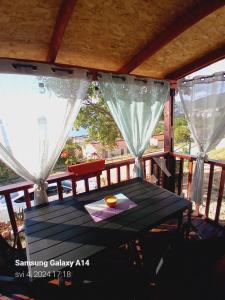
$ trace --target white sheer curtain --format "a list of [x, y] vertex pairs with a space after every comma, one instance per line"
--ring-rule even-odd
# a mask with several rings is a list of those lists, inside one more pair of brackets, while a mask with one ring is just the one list
[[179, 92], [187, 120], [195, 143], [198, 148], [197, 160], [194, 173], [192, 187], [192, 200], [198, 204], [202, 203], [203, 190], [202, 192], [204, 169], [204, 161], [207, 161], [207, 153], [215, 147], [225, 135], [225, 73], [216, 73], [211, 76], [200, 77], [196, 77], [192, 80], [180, 80], [178, 83]]
[[106, 101], [114, 119], [124, 138], [130, 151], [135, 157], [135, 176], [139, 177], [143, 177], [143, 174], [141, 158], [143, 154], [150, 142], [150, 138], [162, 112], [164, 104], [167, 98], [169, 91], [169, 83], [162, 81], [156, 81], [149, 79], [138, 79], [128, 75], [116, 76], [109, 74], [102, 74], [99, 79], [100, 87]]
[[46, 193], [46, 180], [59, 156], [68, 136], [69, 132], [78, 113], [83, 99], [84, 99], [89, 84], [85, 70], [76, 70], [74, 76], [64, 78], [28, 75], [0, 74], [0, 156], [1, 160], [22, 177], [35, 183], [34, 188], [34, 204], [37, 205], [48, 201]]

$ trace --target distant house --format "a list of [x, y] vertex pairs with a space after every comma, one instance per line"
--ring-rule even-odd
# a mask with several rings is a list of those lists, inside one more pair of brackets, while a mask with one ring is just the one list
[[163, 148], [164, 146], [164, 134], [156, 134], [158, 135], [153, 135], [150, 139], [150, 145], [152, 145], [156, 146], [160, 148]]
[[[101, 158], [106, 159], [129, 154], [130, 153], [126, 143], [123, 139], [117, 139], [115, 148], [112, 150], [108, 150], [102, 149], [102, 145], [97, 141], [95, 141], [87, 142], [87, 136], [81, 136], [73, 138], [74, 142], [78, 143], [82, 148], [83, 154], [84, 157], [89, 158]], [[153, 135], [151, 139], [150, 140], [150, 145], [152, 145], [156, 146], [160, 148], [163, 148], [164, 144], [164, 136], [163, 134], [159, 134], [157, 135]]]
[[81, 145], [82, 147], [84, 145], [87, 139], [87, 138], [86, 134], [85, 136], [72, 137], [69, 139], [72, 139], [75, 144], [75, 142]]
[[111, 158], [117, 156], [129, 154], [129, 151], [127, 147], [126, 143], [123, 139], [119, 139], [116, 141], [116, 145], [115, 149], [111, 150], [112, 151], [106, 150], [102, 150], [101, 145], [99, 142], [95, 141], [89, 143], [85, 145], [83, 145], [83, 152], [84, 156], [88, 157], [92, 157], [97, 155], [102, 152], [101, 158]]

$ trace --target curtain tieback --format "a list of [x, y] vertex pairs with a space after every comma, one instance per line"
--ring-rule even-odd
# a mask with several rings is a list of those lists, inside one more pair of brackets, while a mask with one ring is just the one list
[[34, 190], [37, 192], [46, 191], [47, 187], [48, 187], [48, 183], [46, 181], [42, 180], [41, 180], [34, 185]]
[[208, 156], [205, 152], [201, 151], [199, 153], [198, 151], [197, 158], [196, 156], [197, 160], [203, 160], [204, 162], [208, 162]]

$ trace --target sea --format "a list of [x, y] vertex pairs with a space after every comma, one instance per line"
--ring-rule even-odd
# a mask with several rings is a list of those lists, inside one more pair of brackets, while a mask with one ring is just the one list
[[84, 128], [82, 127], [78, 130], [77, 130], [73, 128], [70, 133], [69, 137], [73, 137], [86, 136], [87, 134], [87, 130]]

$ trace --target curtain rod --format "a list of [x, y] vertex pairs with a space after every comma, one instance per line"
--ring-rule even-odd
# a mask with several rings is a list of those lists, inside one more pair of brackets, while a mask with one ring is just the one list
[[[19, 71], [23, 69], [26, 69], [32, 76], [32, 74], [35, 75], [35, 73], [38, 73], [38, 69], [39, 65], [35, 63], [36, 64], [24, 62], [11, 62], [11, 64], [14, 70]], [[57, 72], [62, 73], [66, 73], [69, 75], [74, 74], [74, 70], [69, 68], [58, 67], [50, 66], [50, 68], [51, 72], [56, 74]], [[94, 81], [99, 79], [97, 78], [102, 76], [102, 75], [96, 71], [87, 71], [87, 76], [92, 76], [93, 80]], [[147, 84], [148, 78], [145, 79], [146, 78], [136, 77], [128, 74], [126, 75], [131, 76], [133, 77], [135, 81], [141, 81]], [[126, 79], [122, 74], [121, 76], [119, 75], [113, 74], [112, 77], [114, 78], [118, 78], [125, 81]], [[151, 80], [155, 83], [165, 84], [163, 80], [158, 80], [149, 78]], [[50, 76], [49, 74], [48, 72], [48, 76]], [[104, 71], [101, 72], [104, 73]]]
[[203, 81], [208, 78], [211, 78], [221, 75], [224, 77], [224, 81], [225, 79], [225, 72], [218, 72], [216, 73], [215, 73], [211, 75], [196, 76], [196, 77], [189, 79], [185, 79], [181, 80], [183, 84], [184, 83], [187, 83], [192, 81], [197, 80]]
[[[87, 72], [87, 75], [93, 76], [95, 81], [99, 80], [98, 79], [99, 76], [101, 79], [102, 75], [99, 73], [92, 74], [91, 72]], [[122, 80], [124, 81], [127, 79], [123, 76], [117, 75], [112, 75], [113, 78], [117, 78]], [[147, 83], [147, 79], [137, 78], [134, 76], [133, 76], [135, 81], [140, 81], [146, 83]], [[153, 80], [154, 83], [164, 84], [164, 82], [162, 81]], [[130, 74], [129, 76], [131, 76]]]
[[[12, 65], [14, 69], [18, 70], [22, 68], [25, 68], [32, 71], [35, 71], [39, 68], [35, 65], [29, 64], [13, 63]], [[67, 74], [72, 74], [75, 72], [71, 69], [69, 69], [61, 68], [52, 67], [50, 68], [53, 73], [60, 72], [69, 73]]]

